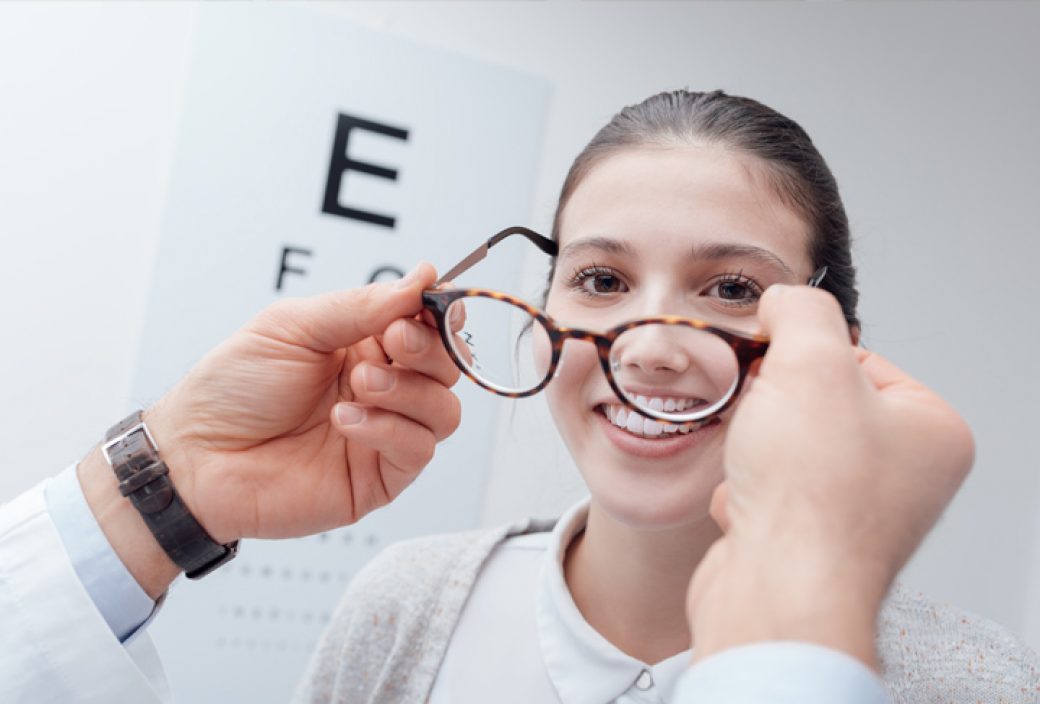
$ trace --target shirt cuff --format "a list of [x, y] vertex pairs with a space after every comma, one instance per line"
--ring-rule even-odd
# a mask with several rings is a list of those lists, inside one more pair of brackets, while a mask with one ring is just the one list
[[766, 642], [729, 649], [700, 661], [683, 674], [676, 692], [674, 704], [691, 704], [697, 702], [712, 702], [716, 704], [864, 704], [892, 704], [880, 678], [860, 661], [846, 654], [814, 644], [795, 642]]
[[77, 476], [76, 465], [72, 465], [47, 485], [45, 491], [47, 510], [56, 528], [76, 574], [93, 602], [116, 637], [123, 643], [130, 641], [153, 617], [158, 607], [136, 581], [110, 545], [87, 503]]

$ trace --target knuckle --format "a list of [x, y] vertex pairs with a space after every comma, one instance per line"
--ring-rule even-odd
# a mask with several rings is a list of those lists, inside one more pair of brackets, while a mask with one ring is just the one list
[[374, 308], [378, 303], [380, 289], [378, 284], [373, 283], [360, 288], [345, 292], [345, 304], [351, 307], [360, 307], [366, 309]]
[[395, 423], [391, 434], [393, 445], [399, 448], [407, 448], [406, 456], [408, 465], [414, 465], [417, 469], [423, 467], [431, 461], [434, 455], [435, 447], [435, 440], [432, 433], [427, 429], [417, 424], [398, 419]]
[[437, 435], [437, 440], [444, 440], [455, 432], [461, 424], [461, 402], [455, 394], [449, 392], [443, 405], [444, 410], [443, 417], [443, 429]]
[[266, 306], [246, 328], [251, 331], [269, 338], [294, 344], [314, 339], [316, 334], [306, 300], [298, 298], [289, 298], [276, 301]]
[[805, 335], [794, 344], [788, 344], [782, 349], [778, 346], [770, 350], [770, 354], [774, 354], [772, 367], [781, 373], [800, 376], [805, 375], [835, 383], [846, 376], [857, 367], [855, 359], [854, 348], [849, 345], [836, 344], [832, 339], [817, 335]]
[[424, 437], [425, 442], [422, 443], [417, 449], [417, 460], [421, 468], [424, 467], [431, 462], [435, 454], [435, 443], [431, 435], [425, 434]]
[[444, 366], [445, 366], [443, 376], [446, 386], [449, 388], [453, 387], [460, 379], [462, 375], [461, 371], [455, 363], [445, 354]]
[[801, 295], [805, 296], [807, 304], [815, 306], [828, 315], [845, 317], [840, 304], [835, 296], [825, 289], [806, 287], [798, 287], [798, 290]]
[[342, 316], [345, 310], [349, 316], [355, 319], [362, 320], [368, 318], [378, 310], [381, 303], [379, 293], [378, 284], [369, 284], [360, 288], [341, 291], [333, 297], [325, 299], [331, 309], [327, 312], [333, 316]]
[[266, 329], [284, 330], [292, 327], [292, 323], [295, 319], [297, 306], [294, 299], [281, 299], [270, 304], [263, 309], [253, 321], [255, 327]]

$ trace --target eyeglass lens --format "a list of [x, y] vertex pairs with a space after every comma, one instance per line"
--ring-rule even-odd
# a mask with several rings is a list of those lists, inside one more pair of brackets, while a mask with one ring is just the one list
[[508, 302], [481, 296], [469, 296], [455, 301], [448, 307], [447, 316], [453, 332], [451, 345], [457, 357], [470, 372], [488, 386], [505, 393], [523, 393], [538, 387], [546, 375], [550, 363], [551, 351], [547, 333], [540, 323], [523, 309]]
[[[711, 414], [733, 395], [738, 380], [739, 362], [731, 346], [722, 338], [708, 331], [682, 325], [651, 323], [628, 329], [616, 338], [610, 350], [610, 369], [616, 384], [628, 402], [656, 418], [678, 422], [698, 420]], [[626, 425], [641, 423], [643, 418], [628, 416]], [[645, 434], [647, 428], [628, 428]]]

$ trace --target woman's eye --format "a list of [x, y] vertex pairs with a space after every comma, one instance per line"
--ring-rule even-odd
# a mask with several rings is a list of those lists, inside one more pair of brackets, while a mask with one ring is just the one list
[[596, 293], [615, 293], [621, 291], [622, 284], [619, 278], [613, 275], [607, 274], [598, 274], [585, 279], [585, 288]]
[[711, 286], [708, 290], [708, 294], [729, 303], [741, 305], [750, 305], [756, 303], [763, 291], [754, 281], [745, 277], [732, 277], [722, 279]]
[[576, 272], [571, 281], [572, 287], [587, 295], [594, 296], [627, 292], [627, 287], [620, 277], [611, 271], [599, 268], [591, 268]]
[[743, 299], [749, 296], [751, 292], [747, 286], [738, 282], [729, 281], [718, 284], [718, 292], [720, 297], [724, 299], [733, 300]]

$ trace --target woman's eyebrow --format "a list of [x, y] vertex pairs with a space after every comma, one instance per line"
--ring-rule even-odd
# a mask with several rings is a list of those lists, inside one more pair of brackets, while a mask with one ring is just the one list
[[632, 247], [623, 241], [606, 237], [587, 237], [572, 242], [564, 247], [559, 254], [560, 259], [588, 250], [593, 250], [636, 258], [636, 254]]
[[749, 258], [779, 268], [788, 275], [793, 277], [794, 273], [779, 257], [768, 250], [751, 245], [728, 243], [697, 243], [688, 251], [688, 256], [695, 260], [715, 260], [729, 258]]
[[[688, 252], [688, 258], [695, 260], [705, 260], [710, 261], [731, 258], [743, 258], [755, 260], [778, 269], [792, 277], [794, 273], [779, 257], [766, 249], [751, 245], [721, 242], [701, 242], [692, 246]], [[636, 258], [638, 253], [627, 242], [613, 238], [596, 236], [579, 239], [565, 246], [558, 255], [560, 259], [590, 250]]]

